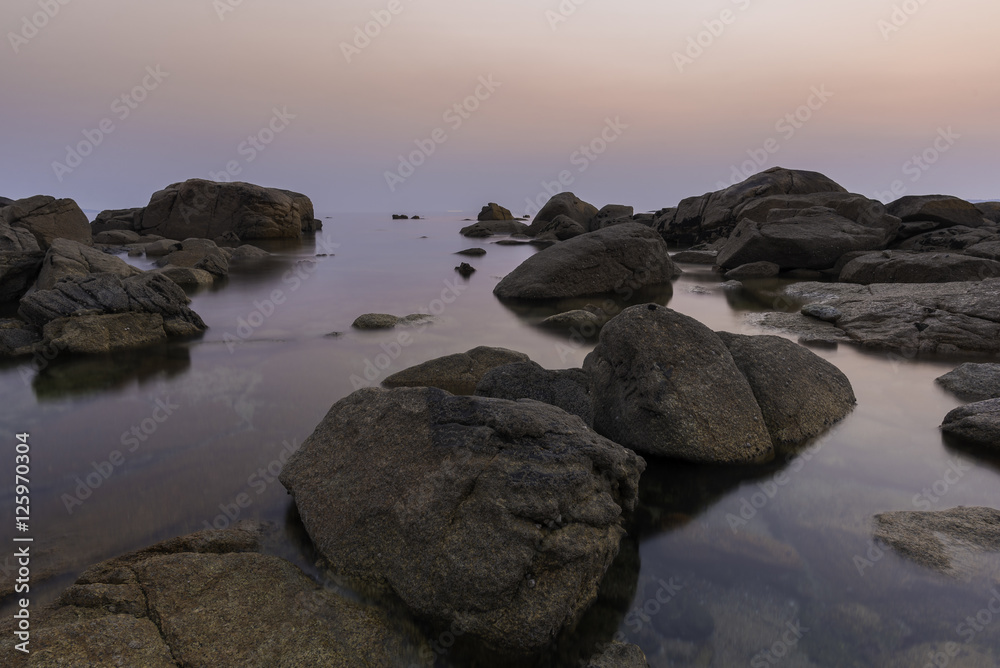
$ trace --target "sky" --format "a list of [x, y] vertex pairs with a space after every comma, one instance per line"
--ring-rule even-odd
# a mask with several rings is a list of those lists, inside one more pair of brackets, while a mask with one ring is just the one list
[[1, 195], [15, 199], [40, 194], [74, 198], [85, 209], [141, 207], [155, 190], [189, 178], [244, 181], [305, 192], [321, 212], [476, 213], [486, 202], [498, 202], [519, 214], [535, 212], [551, 193], [567, 190], [596, 205], [627, 204], [642, 212], [667, 207], [774, 166], [821, 171], [850, 190], [888, 201], [902, 195], [944, 193], [972, 199], [1000, 199], [1000, 43], [996, 38], [1000, 3], [975, 0], [385, 0], [4, 0], [0, 12]]

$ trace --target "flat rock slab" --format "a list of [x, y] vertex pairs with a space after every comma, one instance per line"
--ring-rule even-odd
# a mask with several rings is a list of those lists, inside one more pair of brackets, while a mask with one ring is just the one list
[[[404, 622], [397, 622], [378, 609], [355, 602], [318, 586], [294, 565], [282, 559], [257, 552], [257, 530], [251, 522], [223, 531], [206, 531], [165, 542], [91, 567], [63, 594], [52, 608], [32, 613], [31, 667], [122, 665], [152, 667], [293, 666], [430, 665], [431, 648]], [[0, 663], [6, 666], [24, 665], [9, 642], [0, 647]]]
[[368, 330], [391, 329], [401, 325], [417, 322], [430, 319], [430, 316], [419, 314], [412, 314], [407, 316], [401, 317], [389, 314], [374, 314], [365, 314], [357, 318], [352, 325], [355, 329]]
[[512, 363], [529, 361], [528, 356], [522, 353], [501, 348], [479, 347], [463, 353], [451, 355], [428, 361], [392, 375], [385, 379], [383, 385], [388, 388], [411, 387], [435, 387], [456, 394], [470, 395], [475, 393], [477, 385], [486, 373], [492, 369]]
[[945, 389], [963, 400], [976, 402], [1000, 398], [1000, 364], [979, 364], [967, 363], [936, 379], [937, 383]]
[[[789, 285], [766, 296], [778, 303], [829, 306], [841, 313], [830, 325], [849, 342], [869, 349], [899, 352], [908, 355], [970, 353], [1000, 354], [1000, 278], [981, 281], [931, 284], [884, 284], [862, 285], [806, 282]], [[758, 325], [775, 326], [786, 331], [805, 333], [815, 332], [820, 321], [801, 314], [769, 313], [748, 315], [748, 320]]]
[[876, 515], [874, 537], [892, 547], [902, 556], [919, 564], [944, 574], [960, 577], [973, 577], [985, 570], [996, 570], [996, 553], [1000, 552], [1000, 511], [991, 508], [959, 507], [947, 511], [933, 512], [900, 511]]
[[624, 531], [622, 513], [634, 508], [644, 461], [632, 452], [592, 432], [581, 419], [542, 402], [454, 396], [435, 388], [394, 389], [362, 389], [337, 403], [283, 469], [280, 480], [293, 495], [304, 525], [318, 550], [343, 575], [395, 593], [415, 615], [443, 623], [454, 623], [492, 646], [514, 652], [533, 652], [550, 643], [561, 630], [574, 624], [596, 597], [598, 585], [618, 552]]

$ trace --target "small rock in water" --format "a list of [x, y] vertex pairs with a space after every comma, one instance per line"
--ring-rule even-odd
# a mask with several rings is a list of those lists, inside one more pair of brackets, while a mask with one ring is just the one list
[[948, 391], [962, 399], [969, 401], [981, 401], [1000, 398], [1000, 364], [978, 364], [968, 363], [960, 366], [953, 371], [938, 378], [936, 382]]
[[475, 274], [476, 269], [467, 263], [461, 263], [461, 265], [455, 268], [457, 272], [461, 275], [466, 278], [470, 277], [474, 272]]
[[487, 250], [480, 248], [471, 248], [461, 251], [460, 251], [455, 254], [466, 256], [476, 257], [483, 256], [487, 254]]

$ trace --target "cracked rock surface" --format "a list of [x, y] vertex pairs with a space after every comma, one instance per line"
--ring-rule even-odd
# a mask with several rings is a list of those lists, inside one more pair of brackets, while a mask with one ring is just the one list
[[258, 533], [255, 523], [245, 522], [225, 531], [206, 531], [175, 539], [97, 565], [85, 571], [52, 608], [33, 615], [30, 657], [15, 651], [9, 642], [0, 649], [0, 664], [7, 666], [139, 666], [148, 667], [289, 666], [427, 666], [431, 651], [405, 628], [380, 611], [322, 589], [295, 566], [281, 558], [257, 553]]
[[286, 466], [279, 479], [294, 496], [302, 520], [317, 548], [342, 574], [373, 587], [393, 592], [417, 615], [433, 621], [452, 623], [499, 649], [523, 653], [542, 648], [563, 628], [574, 623], [596, 597], [597, 587], [617, 553], [623, 533], [622, 513], [635, 507], [639, 477], [646, 463], [632, 452], [594, 433], [577, 417], [542, 402], [455, 396], [434, 388], [362, 389], [337, 403]]

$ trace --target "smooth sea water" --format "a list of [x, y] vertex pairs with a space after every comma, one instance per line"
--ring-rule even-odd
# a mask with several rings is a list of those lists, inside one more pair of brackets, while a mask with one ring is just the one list
[[[282, 461], [310, 434], [332, 405], [363, 383], [377, 384], [390, 374], [423, 361], [483, 345], [517, 349], [547, 368], [579, 367], [593, 345], [536, 328], [541, 318], [591, 300], [526, 308], [504, 306], [491, 293], [498, 280], [537, 250], [530, 246], [504, 246], [459, 236], [460, 215], [401, 221], [368, 214], [329, 216], [322, 232], [300, 244], [260, 244], [276, 255], [259, 265], [234, 272], [223, 285], [193, 294], [192, 306], [211, 328], [201, 339], [116, 356], [59, 360], [36, 372], [22, 360], [0, 366], [0, 423], [9, 445], [3, 470], [13, 469], [13, 433], [30, 432], [32, 448], [33, 607], [51, 601], [89, 565], [163, 539], [247, 518], [273, 523], [277, 533], [266, 549], [294, 561], [317, 578], [316, 560], [277, 475]], [[987, 562], [971, 577], [944, 577], [908, 562], [871, 542], [872, 515], [890, 510], [942, 510], [962, 505], [1000, 507], [1000, 458], [945, 443], [938, 427], [947, 412], [961, 404], [933, 382], [962, 360], [909, 360], [842, 347], [814, 350], [848, 374], [858, 398], [858, 409], [821, 439], [765, 468], [703, 467], [649, 458], [630, 532], [593, 608], [539, 665], [573, 665], [616, 635], [643, 648], [652, 666], [993, 666], [1000, 655], [1000, 609], [1000, 564]], [[744, 324], [744, 314], [768, 303], [725, 291], [708, 268], [682, 265], [686, 272], [671, 288], [648, 291], [632, 301], [655, 300], [719, 330], [760, 333]], [[358, 314], [433, 312], [433, 323], [393, 331], [363, 332], [350, 328]], [[468, 645], [439, 653], [442, 666], [477, 665], [476, 648]], [[3, 480], [0, 517], [13, 518], [13, 480]], [[13, 585], [12, 550], [0, 554], [5, 593]], [[482, 259], [453, 255], [475, 245], [489, 251]], [[12, 546], [13, 521], [1, 523], [0, 542]], [[453, 270], [464, 260], [478, 269], [467, 281]]]

